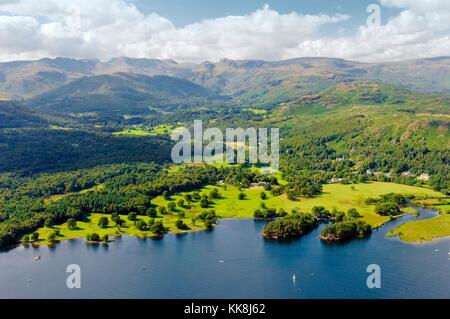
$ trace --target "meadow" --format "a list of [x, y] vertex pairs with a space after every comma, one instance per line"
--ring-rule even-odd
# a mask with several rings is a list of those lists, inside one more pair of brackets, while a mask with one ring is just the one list
[[403, 241], [417, 243], [425, 242], [444, 237], [450, 236], [450, 199], [428, 198], [426, 199], [421, 199], [413, 201], [413, 204], [423, 207], [433, 209], [439, 212], [440, 215], [430, 219], [417, 221], [413, 221], [403, 224], [389, 232], [386, 236], [398, 236]]
[[[406, 195], [414, 195], [419, 198], [443, 197], [443, 195], [430, 189], [392, 183], [372, 182], [367, 183], [347, 185], [339, 184], [324, 184], [322, 195], [311, 198], [300, 198], [294, 201], [288, 199], [286, 195], [274, 196], [268, 191], [264, 191], [263, 186], [253, 186], [247, 189], [240, 189], [235, 186], [223, 184], [209, 185], [199, 190], [200, 195], [209, 194], [214, 187], [219, 190], [220, 198], [213, 200], [209, 208], [201, 208], [199, 201], [185, 202], [185, 207], [176, 206], [175, 211], [162, 215], [158, 214], [157, 220], [162, 220], [165, 226], [169, 229], [169, 233], [179, 233], [189, 231], [196, 231], [204, 229], [202, 222], [197, 221], [195, 225], [191, 224], [192, 219], [205, 210], [213, 209], [220, 218], [253, 218], [253, 213], [263, 203], [269, 208], [283, 209], [289, 212], [293, 210], [308, 212], [315, 206], [323, 206], [330, 210], [335, 209], [346, 211], [351, 208], [356, 208], [364, 220], [376, 228], [389, 221], [389, 217], [379, 215], [375, 213], [373, 205], [366, 205], [365, 200], [369, 197], [375, 198], [391, 192]], [[85, 238], [87, 234], [96, 233], [100, 235], [116, 236], [127, 235], [145, 238], [156, 235], [148, 231], [141, 231], [136, 228], [134, 221], [129, 221], [125, 215], [121, 217], [126, 223], [118, 229], [111, 220], [110, 215], [100, 214], [91, 214], [86, 221], [78, 222], [76, 230], [70, 230], [66, 224], [52, 227], [43, 227], [38, 230], [41, 240], [39, 244], [49, 244], [46, 238], [57, 228], [60, 234], [57, 240], [62, 240], [78, 238]], [[420, 233], [425, 239], [434, 236], [450, 233], [450, 215], [441, 217], [445, 222], [438, 220], [429, 227], [422, 227]], [[167, 207], [170, 202], [177, 203], [180, 199], [184, 199], [186, 194], [193, 194], [193, 192], [188, 192], [172, 195], [169, 199], [159, 196], [151, 200], [154, 205]], [[175, 223], [178, 219], [182, 219], [189, 226], [190, 230], [182, 231], [176, 228]], [[106, 229], [98, 227], [98, 220], [103, 216], [108, 217], [110, 223]], [[150, 218], [146, 216], [138, 216], [138, 218], [148, 222]], [[268, 196], [264, 201], [260, 198], [263, 191]], [[246, 195], [245, 199], [237, 198], [242, 191]], [[430, 231], [432, 235], [427, 235]]]

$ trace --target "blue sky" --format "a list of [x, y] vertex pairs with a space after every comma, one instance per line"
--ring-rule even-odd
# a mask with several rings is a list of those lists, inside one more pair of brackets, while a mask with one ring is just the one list
[[[367, 16], [366, 9], [369, 4], [379, 2], [376, 0], [225, 0], [223, 1], [211, 0], [134, 0], [135, 4], [143, 11], [147, 13], [155, 12], [167, 18], [179, 27], [206, 19], [215, 18], [231, 15], [243, 15], [251, 13], [267, 4], [273, 9], [281, 13], [288, 13], [294, 11], [303, 14], [316, 14], [323, 13], [331, 15], [337, 13], [346, 14], [352, 17], [351, 21], [347, 22], [348, 26], [356, 27], [365, 23]], [[387, 19], [396, 14], [400, 10], [389, 8], [383, 8], [383, 14], [382, 18]]]

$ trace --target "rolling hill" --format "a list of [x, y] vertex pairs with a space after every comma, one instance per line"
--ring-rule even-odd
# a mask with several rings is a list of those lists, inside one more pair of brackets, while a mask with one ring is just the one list
[[216, 99], [222, 99], [218, 95], [203, 87], [184, 79], [160, 75], [150, 76], [128, 73], [116, 73], [109, 75], [101, 75], [81, 78], [33, 98], [29, 102], [30, 107], [48, 112], [63, 114], [92, 113], [124, 115], [129, 114], [147, 114], [155, 110], [166, 111], [171, 108], [183, 108], [204, 103]]

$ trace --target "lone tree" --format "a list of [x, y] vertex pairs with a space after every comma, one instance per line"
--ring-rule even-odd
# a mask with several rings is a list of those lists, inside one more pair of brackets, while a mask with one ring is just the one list
[[184, 197], [185, 201], [189, 203], [191, 203], [193, 199], [191, 194], [185, 194]]
[[210, 193], [210, 198], [213, 199], [218, 199], [222, 196], [221, 195], [217, 188], [213, 188]]
[[147, 211], [146, 214], [148, 217], [153, 218], [157, 217], [157, 212], [155, 208], [154, 207], [150, 207]]
[[267, 194], [264, 192], [262, 192], [260, 193], [260, 197], [262, 200], [266, 200], [267, 198]]
[[167, 206], [169, 212], [174, 212], [176, 208], [176, 204], [173, 202], [169, 202]]
[[33, 241], [38, 241], [39, 239], [39, 234], [38, 232], [34, 232], [31, 237]]
[[155, 222], [152, 226], [150, 230], [154, 233], [159, 235], [163, 234], [168, 231], [167, 230], [164, 226], [162, 222], [163, 221], [155, 221]]
[[238, 196], [239, 201], [240, 200], [244, 200], [246, 198], [246, 194], [242, 192], [240, 192]]
[[111, 220], [115, 223], [117, 227], [120, 227], [122, 225], [123, 221], [120, 217], [118, 213], [113, 213], [111, 216]]
[[51, 232], [48, 237], [49, 238], [47, 238], [50, 243], [55, 243], [59, 240], [57, 240], [58, 232], [53, 231], [55, 232]]
[[103, 216], [102, 218], [101, 216], [98, 222], [98, 226], [103, 229], [108, 227], [109, 221], [107, 217]]
[[77, 226], [77, 223], [75, 219], [71, 218], [67, 221], [68, 229], [71, 230], [75, 230]]
[[189, 229], [187, 225], [180, 219], [176, 221], [175, 224], [176, 227], [181, 230], [185, 230]]
[[193, 200], [197, 201], [201, 199], [201, 195], [200, 194], [198, 191], [195, 191], [192, 196]]
[[91, 242], [100, 242], [101, 240], [100, 235], [96, 233], [91, 233], [93, 234], [88, 234], [86, 237], [87, 240]]
[[145, 221], [141, 220], [140, 220], [136, 222], [136, 228], [141, 231], [143, 231], [147, 230], [147, 225]]
[[177, 202], [177, 206], [181, 208], [184, 208], [185, 204], [185, 201], [183, 199], [179, 199]]
[[208, 208], [210, 204], [208, 198], [206, 197], [202, 197], [200, 201], [200, 206], [203, 208]]
[[128, 220], [132, 221], [136, 221], [137, 219], [137, 214], [133, 212], [131, 213], [129, 213], [127, 219], [128, 217]]
[[158, 211], [160, 215], [164, 215], [168, 212], [167, 211], [166, 207], [162, 206], [160, 206], [159, 208], [158, 206]]

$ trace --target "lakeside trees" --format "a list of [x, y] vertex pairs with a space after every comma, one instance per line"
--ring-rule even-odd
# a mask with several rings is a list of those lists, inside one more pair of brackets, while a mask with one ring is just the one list
[[283, 217], [269, 223], [264, 227], [263, 232], [263, 237], [270, 239], [279, 240], [286, 239], [294, 237], [299, 237], [307, 233], [313, 229], [317, 226], [317, 222], [313, 215], [308, 213], [293, 213], [293, 214]]

